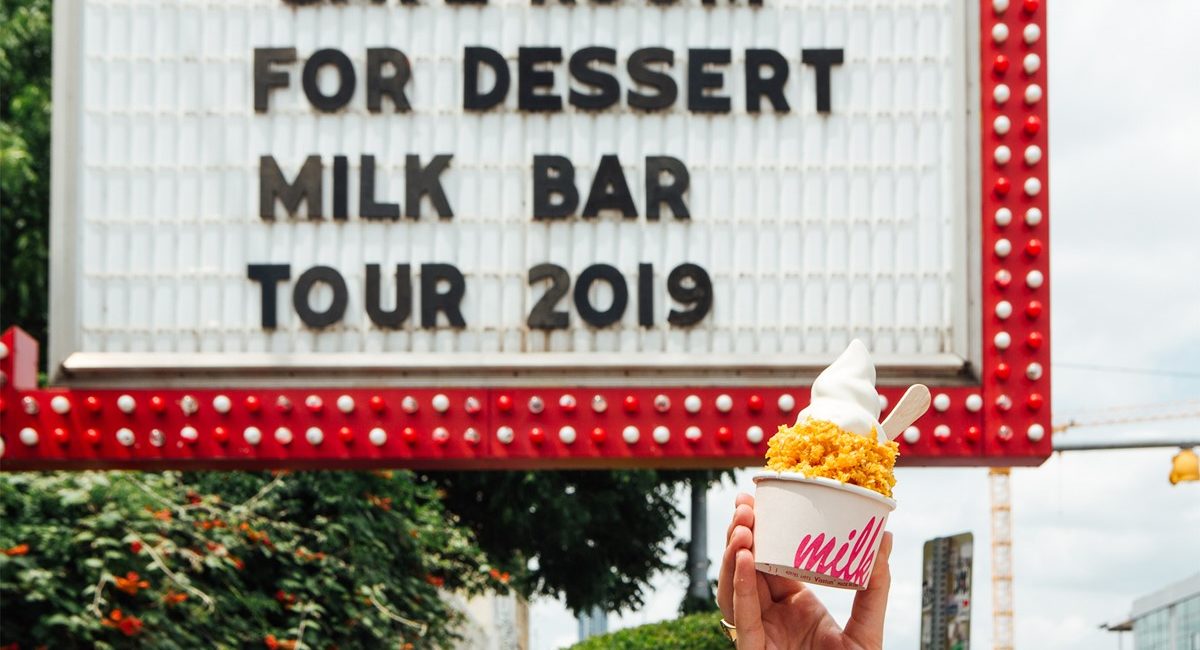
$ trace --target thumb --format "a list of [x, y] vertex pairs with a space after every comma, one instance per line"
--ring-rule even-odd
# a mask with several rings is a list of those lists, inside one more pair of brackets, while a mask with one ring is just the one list
[[889, 561], [893, 543], [892, 532], [884, 532], [868, 588], [857, 593], [855, 597], [850, 618], [845, 627], [845, 635], [866, 648], [882, 648], [885, 615], [891, 579]]

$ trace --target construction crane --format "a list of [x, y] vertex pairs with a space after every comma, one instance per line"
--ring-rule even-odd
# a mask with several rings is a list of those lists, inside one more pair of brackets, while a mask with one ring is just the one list
[[[1011, 477], [1011, 467], [989, 469], [989, 484], [991, 507], [993, 639], [993, 650], [1012, 650], [1014, 645], [1013, 590], [1013, 578], [1012, 561], [1013, 555]], [[1071, 419], [1062, 424], [1053, 426], [1052, 433], [1057, 435], [1072, 429], [1180, 419], [1200, 418], [1200, 399], [1178, 402], [1111, 408], [1094, 412], [1096, 416], [1080, 420]]]

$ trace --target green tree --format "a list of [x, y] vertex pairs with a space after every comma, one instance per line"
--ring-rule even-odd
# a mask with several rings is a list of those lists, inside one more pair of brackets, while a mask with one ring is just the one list
[[248, 647], [293, 648], [301, 641], [305, 647], [443, 647], [451, 638], [459, 616], [439, 596], [439, 588], [478, 592], [485, 589], [506, 590], [503, 574], [491, 570], [469, 533], [454, 525], [431, 482], [407, 472], [197, 473], [90, 473], [13, 474], [0, 481], [0, 591], [0, 644], [18, 643], [23, 647]]
[[51, 0], [1, 0], [0, 5], [0, 330], [17, 324], [45, 344], [47, 327], [47, 267], [50, 146]]
[[666, 561], [664, 551], [675, 540], [674, 527], [680, 515], [672, 499], [676, 485], [686, 478], [686, 473], [645, 471], [541, 471], [537, 472], [510, 472], [438, 473], [430, 475], [445, 491], [445, 503], [476, 535], [482, 548], [493, 558], [503, 558], [507, 569], [517, 576], [515, 586], [527, 595], [562, 596], [571, 610], [580, 612], [598, 604], [610, 611], [640, 607], [651, 579], [660, 572], [678, 569]]

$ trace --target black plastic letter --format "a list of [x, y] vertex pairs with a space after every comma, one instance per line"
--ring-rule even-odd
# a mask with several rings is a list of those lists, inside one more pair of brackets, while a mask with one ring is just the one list
[[620, 210], [625, 218], [636, 218], [638, 214], [628, 186], [618, 157], [612, 153], [602, 156], [582, 213], [583, 217], [595, 217], [601, 209]]
[[[392, 100], [395, 112], [408, 112], [411, 108], [404, 91], [404, 87], [411, 79], [411, 67], [408, 59], [402, 51], [394, 48], [367, 48], [367, 106], [369, 111], [375, 113], [381, 112], [382, 96], [386, 95]], [[386, 65], [391, 65], [394, 71], [391, 75], [384, 76], [382, 68]]]
[[365, 219], [383, 219], [398, 220], [401, 212], [399, 204], [395, 203], [375, 203], [375, 157], [371, 155], [362, 155], [360, 161], [360, 183], [359, 212], [361, 217]]
[[343, 155], [334, 155], [333, 176], [333, 219], [338, 220], [346, 220], [348, 216], [348, 158]]
[[290, 279], [290, 264], [248, 264], [247, 269], [247, 278], [261, 284], [261, 327], [265, 329], [273, 329], [277, 327], [277, 283]]
[[[690, 219], [690, 214], [683, 197], [689, 187], [690, 175], [684, 163], [678, 159], [667, 156], [651, 156], [646, 158], [646, 207], [648, 220], [659, 220], [661, 203], [666, 202], [676, 219]], [[662, 185], [662, 177], [664, 173], [671, 177], [671, 184]]]
[[432, 203], [440, 218], [449, 218], [454, 216], [440, 181], [440, 175], [448, 166], [452, 158], [451, 154], [437, 154], [426, 167], [422, 168], [417, 155], [409, 154], [406, 158], [406, 216], [415, 219], [419, 218], [422, 197], [428, 194]]
[[[464, 83], [463, 94], [463, 108], [467, 110], [487, 110], [502, 103], [508, 92], [510, 83], [510, 76], [505, 58], [494, 49], [483, 47], [466, 47], [464, 51], [463, 66]], [[491, 68], [496, 76], [495, 82], [491, 90], [485, 93], [479, 91], [479, 65], [485, 65]]]
[[840, 49], [802, 49], [802, 63], [815, 67], [816, 79], [816, 108], [819, 113], [831, 113], [831, 66], [844, 63], [844, 50]]
[[678, 91], [676, 82], [669, 74], [652, 69], [648, 66], [653, 63], [665, 63], [668, 68], [674, 64], [674, 54], [672, 50], [658, 47], [635, 50], [627, 62], [627, 71], [635, 83], [651, 87], [657, 90], [657, 94], [643, 94], [631, 89], [627, 92], [627, 101], [631, 107], [648, 111], [654, 111], [669, 108], [676, 100]]
[[306, 203], [308, 218], [316, 220], [322, 219], [322, 174], [323, 170], [321, 158], [315, 155], [308, 156], [298, 173], [294, 182], [288, 183], [273, 156], [266, 155], [260, 157], [260, 219], [268, 221], [274, 220], [274, 204], [277, 199], [282, 203], [289, 216], [295, 217], [302, 201]]
[[[348, 56], [339, 50], [330, 48], [315, 51], [305, 64], [302, 75], [303, 89], [310, 103], [319, 110], [325, 112], [334, 112], [345, 106], [352, 97], [356, 83], [356, 75], [351, 61]], [[319, 70], [326, 65], [334, 65], [338, 75], [338, 89], [333, 95], [323, 95], [317, 82]]]
[[540, 88], [552, 88], [554, 83], [554, 71], [538, 69], [538, 64], [549, 63], [558, 63], [562, 61], [562, 49], [555, 47], [520, 47], [518, 57], [518, 106], [521, 111], [560, 111], [562, 107], [562, 97], [550, 93], [541, 95], [535, 91]]
[[[574, 183], [574, 168], [570, 160], [563, 156], [551, 155], [535, 155], [533, 167], [533, 216], [534, 220], [555, 219], [563, 219], [574, 213], [579, 201], [579, 195]], [[554, 197], [562, 197], [558, 203], [554, 202]]]
[[366, 268], [365, 305], [369, 317], [376, 326], [386, 329], [399, 329], [410, 315], [412, 298], [411, 269], [409, 264], [396, 264], [395, 280], [396, 284], [396, 305], [391, 311], [382, 309], [381, 280], [381, 267], [377, 264], [368, 264]]
[[[302, 322], [309, 327], [319, 329], [332, 325], [341, 320], [345, 312], [348, 300], [348, 291], [343, 277], [335, 269], [325, 266], [317, 266], [307, 270], [298, 278], [293, 290], [293, 305]], [[312, 309], [309, 303], [310, 290], [318, 281], [329, 285], [333, 293], [331, 304], [324, 312], [318, 312]]]
[[731, 50], [725, 49], [691, 48], [689, 52], [688, 71], [688, 110], [703, 113], [726, 113], [730, 111], [731, 103], [728, 96], [704, 94], [706, 89], [720, 90], [724, 83], [724, 72], [704, 70], [706, 65], [722, 65], [729, 64], [731, 60]]
[[527, 324], [530, 328], [547, 330], [567, 328], [569, 323], [569, 314], [566, 310], [560, 311], [554, 310], [557, 305], [568, 292], [570, 285], [570, 276], [566, 269], [558, 265], [547, 263], [543, 263], [530, 268], [528, 275], [528, 281], [531, 286], [544, 280], [551, 279], [551, 284], [532, 308], [527, 319]]
[[269, 95], [272, 88], [286, 88], [289, 84], [289, 76], [287, 72], [271, 70], [271, 66], [276, 63], [292, 63], [296, 60], [297, 54], [296, 48], [254, 48], [253, 72], [254, 76], [254, 107], [256, 112], [261, 113], [267, 112], [269, 108]]
[[[434, 263], [421, 265], [421, 327], [431, 329], [437, 327], [437, 313], [440, 311], [445, 313], [451, 327], [460, 328], [465, 327], [465, 322], [461, 314], [461, 302], [465, 292], [465, 281], [461, 272], [454, 265]], [[438, 293], [438, 285], [443, 281], [449, 285], [446, 292]]]
[[580, 82], [598, 90], [597, 93], [581, 93], [571, 88], [569, 95], [570, 105], [589, 110], [601, 110], [611, 107], [619, 101], [619, 85], [616, 78], [609, 72], [590, 67], [588, 63], [597, 62], [613, 65], [616, 60], [616, 50], [605, 47], [585, 47], [574, 53], [570, 58], [569, 67], [571, 75]]
[[[628, 291], [625, 280], [618, 269], [608, 264], [596, 264], [586, 268], [579, 274], [574, 291], [574, 298], [576, 309], [584, 321], [596, 328], [603, 328], [617, 322], [622, 318], [628, 302]], [[595, 309], [590, 302], [589, 294], [592, 284], [598, 280], [609, 283], [613, 292], [612, 302], [608, 309], [602, 312]]]
[[[784, 94], [784, 87], [788, 78], [789, 70], [787, 61], [778, 51], [770, 49], [747, 49], [745, 65], [746, 87], [746, 111], [751, 112], [760, 112], [760, 97], [765, 96], [772, 104], [776, 112], [784, 113], [789, 112], [790, 108]], [[771, 76], [764, 79], [761, 75], [764, 65], [772, 70]]]

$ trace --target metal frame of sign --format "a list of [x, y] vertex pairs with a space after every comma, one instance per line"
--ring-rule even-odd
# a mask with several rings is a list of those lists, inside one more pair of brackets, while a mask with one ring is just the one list
[[[121, 382], [141, 381], [141, 388], [82, 382], [59, 388], [36, 387], [37, 343], [15, 328], [3, 334], [0, 352], [0, 428], [3, 469], [164, 468], [347, 468], [393, 466], [424, 468], [720, 467], [759, 465], [775, 426], [792, 421], [808, 399], [808, 387], [787, 387], [768, 371], [692, 379], [678, 372], [661, 374], [661, 382], [627, 376], [621, 364], [546, 377], [512, 368], [509, 380], [472, 383], [470, 369], [408, 377], [390, 375], [371, 386], [370, 373], [356, 372], [350, 382], [335, 368], [324, 368], [331, 380], [325, 387], [314, 385], [313, 374], [245, 373], [244, 383], [206, 377], [206, 367], [158, 367], [141, 379], [132, 373]], [[951, 377], [936, 362], [926, 371], [942, 372], [930, 412], [901, 436], [901, 465], [1038, 465], [1050, 454], [1048, 214], [1045, 12], [1038, 1], [981, 0], [966, 51], [978, 53], [978, 74], [969, 74], [968, 95], [977, 97], [978, 118], [970, 127], [980, 161], [968, 208], [979, 216], [968, 239], [981, 247], [970, 259], [970, 277], [980, 278], [971, 331], [983, 333], [972, 356], [980, 361]], [[56, 110], [55, 162], [67, 160], [75, 128]], [[902, 378], [882, 375], [880, 394], [893, 405], [906, 386], [888, 384]], [[72, 199], [61, 177], [54, 178], [55, 211]], [[55, 310], [73, 295], [57, 293], [70, 282], [57, 264]], [[55, 236], [54, 258], [69, 255], [71, 237]]]

